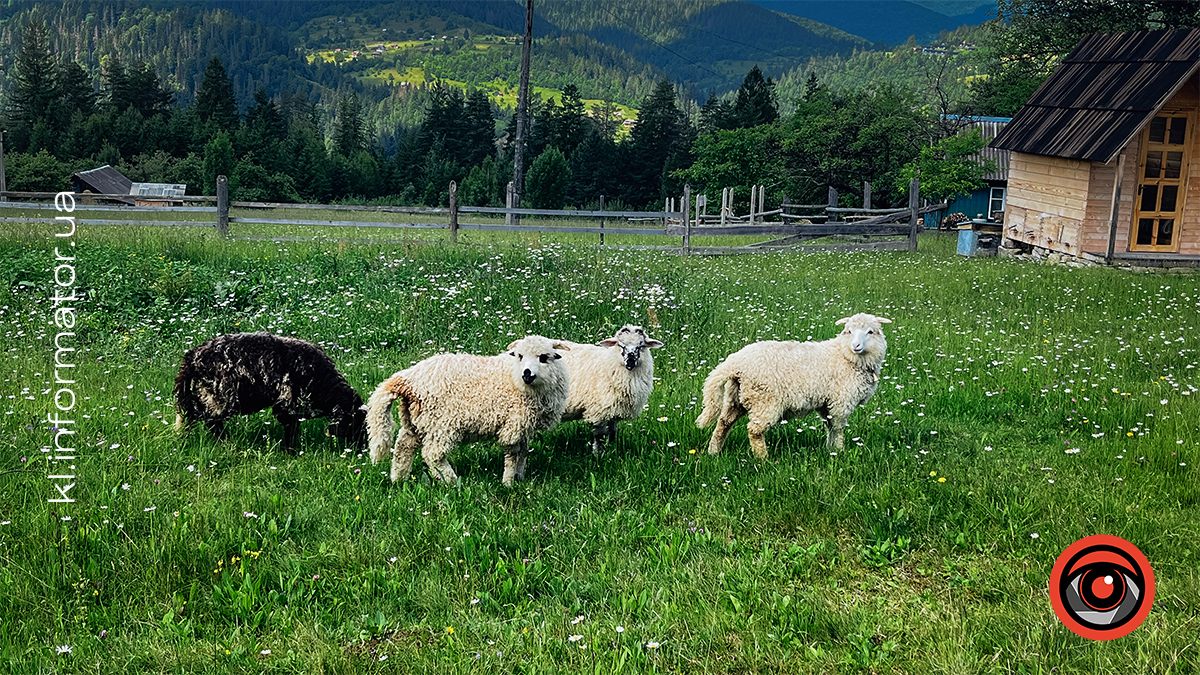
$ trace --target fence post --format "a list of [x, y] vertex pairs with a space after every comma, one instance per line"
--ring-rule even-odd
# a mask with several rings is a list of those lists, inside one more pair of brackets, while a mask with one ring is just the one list
[[450, 240], [452, 244], [456, 244], [458, 237], [458, 215], [457, 192], [457, 185], [455, 181], [451, 181], [449, 185], [449, 220]]
[[909, 207], [910, 213], [910, 224], [909, 251], [913, 252], [917, 251], [917, 241], [919, 222], [918, 210], [919, 200], [919, 178], [913, 178], [910, 182]]
[[[782, 199], [781, 206], [781, 214], [791, 215], [791, 211], [790, 209], [791, 205], [790, 200], [788, 196], [784, 195]], [[781, 220], [786, 220], [785, 218], [781, 218]]]
[[684, 225], [683, 246], [683, 251], [685, 255], [690, 254], [691, 220], [690, 213], [691, 190], [690, 185], [685, 185], [683, 195], [681, 207], [682, 223]]
[[755, 209], [757, 194], [757, 185], [752, 184], [751, 187], [748, 217], [748, 224], [753, 226], [755, 221]]
[[863, 195], [863, 208], [868, 210], [872, 208], [872, 187], [870, 182], [864, 181], [863, 186], [864, 186]]
[[[508, 181], [506, 188], [506, 193], [505, 206], [509, 209], [515, 208], [513, 204], [514, 194], [514, 182]], [[505, 225], [510, 226], [514, 225], [514, 214], [510, 213], [505, 213]]]
[[[600, 245], [603, 246], [604, 244], [604, 235], [603, 231], [605, 223], [605, 220], [603, 216], [601, 216], [599, 226], [601, 230], [600, 237]], [[605, 206], [605, 200], [604, 195], [600, 195], [599, 200], [599, 210], [603, 213]]]
[[5, 170], [4, 149], [4, 130], [0, 128], [0, 202], [8, 202], [8, 197], [4, 194], [7, 190]]
[[228, 182], [227, 177], [223, 175], [218, 175], [216, 179], [217, 215], [217, 230], [220, 237], [225, 238], [229, 238], [229, 213]]
[[720, 213], [720, 224], [722, 227], [726, 226], [729, 196], [729, 188], [722, 188], [722, 197]]
[[764, 221], [762, 215], [765, 211], [765, 185], [759, 185], [758, 198], [758, 205], [759, 221], [761, 225]]
[[[834, 187], [830, 186], [828, 188], [828, 208], [836, 208], [838, 204], [838, 192]], [[839, 214], [827, 211], [828, 215], [827, 221], [830, 222], [840, 220]]]

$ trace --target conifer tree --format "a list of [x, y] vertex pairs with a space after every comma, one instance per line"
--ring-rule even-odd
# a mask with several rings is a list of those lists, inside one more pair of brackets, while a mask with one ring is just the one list
[[769, 78], [765, 78], [756, 64], [747, 74], [737, 92], [732, 110], [732, 117], [737, 127], [743, 128], [772, 123], [779, 118], [775, 97], [775, 83]]
[[220, 131], [232, 132], [236, 127], [238, 120], [238, 110], [232, 84], [219, 58], [215, 56], [208, 63], [201, 83], [196, 95], [195, 104], [200, 123], [204, 125], [212, 124]]

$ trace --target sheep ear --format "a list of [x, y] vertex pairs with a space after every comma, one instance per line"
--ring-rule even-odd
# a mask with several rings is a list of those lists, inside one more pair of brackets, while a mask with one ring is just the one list
[[570, 351], [569, 345], [563, 342], [555, 341], [557, 342], [552, 342], [552, 348], [556, 350]]
[[848, 322], [849, 321], [849, 317], [845, 317], [835, 322], [835, 325], [842, 325]]
[[893, 323], [892, 320], [886, 318], [880, 317], [876, 317], [877, 320], [882, 324], [888, 324]]
[[655, 348], [663, 346], [662, 342], [651, 338], [647, 338], [645, 345], [650, 348]]
[[596, 343], [597, 346], [608, 347], [612, 347], [618, 344], [617, 340], [614, 338], [608, 338]]
[[520, 340], [515, 340], [507, 346], [506, 350], [513, 350], [519, 341]]

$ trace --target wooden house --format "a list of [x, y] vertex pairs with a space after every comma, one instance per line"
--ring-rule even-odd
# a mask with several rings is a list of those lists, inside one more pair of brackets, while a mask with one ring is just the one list
[[72, 175], [73, 191], [78, 194], [91, 194], [108, 196], [97, 200], [99, 202], [106, 203], [133, 204], [133, 199], [124, 196], [129, 195], [133, 184], [131, 180], [109, 165], [105, 165], [95, 169], [78, 172]]
[[1141, 267], [1196, 266], [1200, 264], [1200, 138], [1195, 130], [1200, 101], [1200, 29], [1144, 31], [1086, 36], [989, 145], [1011, 152], [1001, 252], [1026, 251], [1077, 262], [1107, 263]]

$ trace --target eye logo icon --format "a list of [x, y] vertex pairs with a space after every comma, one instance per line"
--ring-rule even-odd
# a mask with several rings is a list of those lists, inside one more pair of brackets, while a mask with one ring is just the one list
[[1149, 613], [1154, 598], [1154, 575], [1146, 557], [1129, 541], [1110, 535], [1093, 535], [1075, 542], [1057, 558], [1049, 580], [1049, 592], [1053, 609], [1060, 620], [1074, 633], [1091, 640], [1112, 640], [1128, 634], [1138, 627]]

